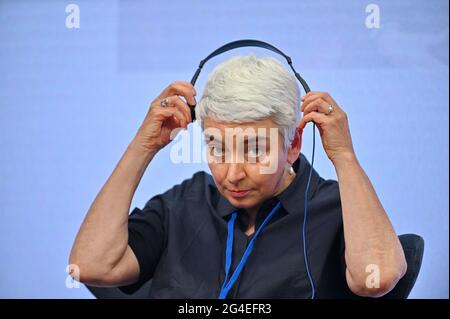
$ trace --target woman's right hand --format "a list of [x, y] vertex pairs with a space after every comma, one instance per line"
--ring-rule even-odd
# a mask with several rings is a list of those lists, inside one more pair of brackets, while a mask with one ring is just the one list
[[[183, 96], [190, 105], [196, 105], [195, 97], [196, 93], [195, 89], [191, 83], [182, 81], [176, 81], [166, 88], [152, 103], [145, 118], [132, 143], [133, 146], [149, 152], [157, 152], [171, 142], [171, 136], [173, 133], [172, 140], [178, 132], [171, 133], [176, 129], [183, 128], [187, 128], [187, 126], [192, 120], [189, 106], [179, 96]], [[166, 99], [169, 104], [165, 107], [160, 104], [162, 99]]]

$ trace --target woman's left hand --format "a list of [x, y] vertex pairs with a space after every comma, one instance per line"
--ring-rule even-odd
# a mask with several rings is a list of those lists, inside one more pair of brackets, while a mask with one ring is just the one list
[[329, 94], [325, 92], [308, 92], [302, 99], [302, 105], [301, 109], [303, 116], [298, 127], [301, 133], [308, 122], [315, 122], [318, 127], [321, 137], [323, 146], [326, 153], [329, 158], [335, 165], [339, 162], [351, 158], [355, 158], [348, 122], [347, 114], [343, 111]]

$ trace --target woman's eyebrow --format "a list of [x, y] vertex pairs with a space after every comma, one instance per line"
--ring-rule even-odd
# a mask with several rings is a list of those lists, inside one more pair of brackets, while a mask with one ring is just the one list
[[257, 142], [264, 141], [264, 139], [267, 143], [268, 142], [270, 141], [268, 136], [257, 136], [255, 137], [245, 138], [244, 141], [245, 144], [248, 144], [249, 141], [253, 143], [253, 141], [254, 143], [256, 139]]
[[[248, 144], [249, 141], [253, 142], [258, 141], [263, 141], [270, 142], [270, 138], [267, 136], [257, 136], [255, 137], [245, 137], [243, 141], [244, 141], [245, 144]], [[205, 141], [208, 143], [212, 142], [223, 143], [221, 137], [216, 136], [212, 135], [206, 135], [205, 137]]]
[[206, 143], [209, 143], [213, 141], [213, 142], [222, 143], [222, 141], [221, 137], [220, 137], [213, 135], [207, 134], [206, 133], [205, 138]]

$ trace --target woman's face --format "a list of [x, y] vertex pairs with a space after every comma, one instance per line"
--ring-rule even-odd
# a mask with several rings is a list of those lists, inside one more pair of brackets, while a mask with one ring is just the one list
[[221, 193], [234, 206], [247, 209], [257, 209], [264, 200], [278, 194], [290, 183], [288, 171], [290, 166], [298, 157], [301, 145], [301, 137], [297, 131], [292, 146], [288, 150], [284, 150], [284, 139], [276, 124], [271, 119], [267, 119], [249, 123], [232, 123], [220, 122], [206, 117], [203, 124], [207, 149], [207, 155], [208, 163], [217, 187]]

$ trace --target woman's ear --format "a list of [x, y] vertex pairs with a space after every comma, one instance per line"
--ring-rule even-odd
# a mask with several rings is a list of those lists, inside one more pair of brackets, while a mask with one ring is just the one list
[[298, 128], [295, 131], [294, 138], [289, 149], [288, 150], [288, 160], [290, 163], [294, 163], [298, 158], [301, 150], [302, 142], [302, 136], [303, 130], [302, 130]]

